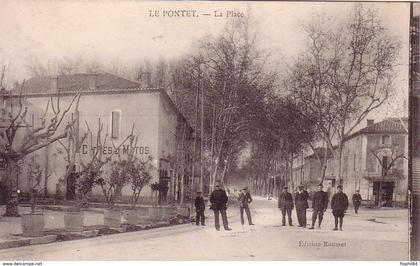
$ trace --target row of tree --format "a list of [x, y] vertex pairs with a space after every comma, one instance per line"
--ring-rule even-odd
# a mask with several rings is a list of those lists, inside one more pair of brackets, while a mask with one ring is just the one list
[[[229, 175], [238, 168], [239, 158], [243, 158], [244, 151], [250, 151], [244, 166], [250, 170], [249, 178], [262, 181], [274, 174], [280, 162], [284, 163], [291, 175], [294, 159], [304, 147], [314, 150], [321, 144], [326, 146], [324, 157], [315, 153], [323, 169], [321, 180], [325, 177], [328, 153], [332, 153], [338, 164], [338, 179], [341, 179], [341, 159], [344, 141], [371, 112], [381, 106], [391, 95], [400, 45], [399, 41], [389, 33], [380, 20], [376, 11], [361, 4], [356, 4], [346, 20], [334, 21], [323, 16], [316, 16], [301, 27], [307, 41], [305, 50], [295, 58], [284, 75], [280, 75], [274, 65], [275, 59], [261, 46], [259, 33], [249, 17], [229, 21], [223, 31], [217, 36], [208, 36], [198, 41], [185, 56], [171, 61], [145, 62], [129, 66], [114, 64], [106, 66], [96, 62], [85, 62], [81, 59], [65, 59], [61, 62], [50, 63], [46, 66], [33, 61], [28, 62], [28, 70], [32, 75], [69, 74], [82, 71], [92, 73], [106, 71], [131, 79], [137, 79], [147, 72], [151, 75], [150, 85], [165, 88], [175, 103], [194, 128], [195, 140], [193, 150], [195, 161], [202, 155], [205, 174], [210, 181], [210, 189], [216, 178], [228, 183]], [[7, 121], [11, 126], [6, 131], [10, 135], [15, 128], [17, 119], [12, 117]], [[37, 145], [47, 145], [55, 139], [49, 136], [48, 141]], [[194, 164], [193, 176], [197, 176], [197, 164]], [[60, 121], [57, 113], [55, 123]]]

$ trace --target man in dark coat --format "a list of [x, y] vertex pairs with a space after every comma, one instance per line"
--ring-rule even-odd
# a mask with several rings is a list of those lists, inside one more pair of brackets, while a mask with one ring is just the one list
[[309, 206], [308, 204], [308, 200], [309, 196], [307, 191], [305, 190], [303, 185], [300, 185], [295, 195], [295, 204], [299, 226], [300, 227], [306, 227], [307, 222], [306, 215], [306, 210]]
[[293, 226], [292, 221], [291, 214], [294, 207], [293, 200], [291, 193], [288, 192], [288, 188], [286, 185], [283, 189], [282, 193], [280, 193], [278, 201], [278, 208], [280, 208], [282, 213], [282, 226], [286, 226], [286, 213], [288, 217], [288, 222], [289, 226]]
[[197, 226], [200, 224], [200, 220], [202, 226], [205, 226], [205, 215], [204, 217], [205, 205], [204, 198], [202, 197], [202, 193], [200, 190], [198, 193], [197, 191], [197, 196], [195, 199], [196, 218], [196, 224]]
[[355, 214], [358, 214], [358, 210], [361, 204], [362, 200], [361, 194], [360, 196], [359, 191], [360, 190], [356, 190], [356, 192], [352, 197], [352, 201], [354, 206]]
[[318, 186], [318, 190], [314, 195], [312, 201], [313, 214], [312, 215], [312, 226], [308, 229], [314, 229], [314, 225], [318, 217], [318, 228], [320, 228], [323, 219], [323, 215], [326, 210], [328, 206], [328, 194], [322, 190], [324, 185], [320, 184]]
[[337, 225], [338, 227], [338, 220], [339, 222], [339, 230], [342, 231], [343, 220], [344, 214], [348, 207], [348, 199], [347, 195], [343, 192], [343, 188], [341, 185], [337, 186], [337, 193], [334, 194], [332, 198], [331, 204], [332, 212], [334, 216], [335, 220], [335, 226], [333, 230], [336, 231], [338, 230]]
[[220, 231], [219, 218], [219, 213], [221, 214], [224, 228], [226, 230], [231, 230], [228, 226], [227, 214], [226, 213], [228, 198], [226, 192], [221, 188], [221, 184], [220, 181], [215, 183], [215, 190], [211, 193], [210, 198], [211, 205], [210, 210], [211, 208], [214, 212], [215, 218], [215, 226], [216, 230]]
[[254, 225], [252, 221], [251, 213], [250, 212], [249, 205], [252, 201], [252, 198], [250, 192], [249, 192], [247, 187], [245, 187], [239, 194], [238, 200], [239, 202], [240, 212], [241, 224], [244, 225], [244, 220], [243, 213], [245, 209], [249, 225]]

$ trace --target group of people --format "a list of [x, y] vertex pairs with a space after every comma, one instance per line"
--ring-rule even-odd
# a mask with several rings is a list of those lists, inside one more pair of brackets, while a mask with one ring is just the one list
[[[300, 185], [293, 201], [292, 193], [288, 192], [288, 187], [285, 186], [279, 196], [278, 203], [278, 207], [282, 213], [282, 226], [286, 226], [286, 214], [287, 216], [289, 226], [293, 226], [291, 213], [295, 206], [296, 208], [297, 216], [299, 227], [307, 227], [306, 211], [309, 207], [308, 201], [309, 197], [308, 191], [304, 190], [304, 186]], [[314, 194], [312, 200], [312, 209], [313, 209], [311, 226], [307, 229], [315, 229], [316, 220], [318, 220], [317, 228], [321, 228], [324, 214], [327, 209], [329, 201], [329, 197], [327, 192], [323, 191], [323, 185], [319, 183], [318, 190]], [[344, 215], [349, 205], [348, 196], [343, 192], [343, 188], [340, 184], [337, 188], [337, 192], [333, 196], [331, 202], [331, 207], [335, 222], [334, 231], [343, 230], [343, 221]], [[357, 215], [362, 199], [358, 189], [352, 198], [356, 214]]]
[[[286, 215], [289, 226], [293, 226], [292, 217], [292, 210], [296, 207], [297, 216], [299, 227], [307, 227], [306, 211], [309, 207], [308, 201], [309, 199], [309, 193], [305, 190], [303, 185], [300, 185], [293, 200], [292, 194], [288, 190], [287, 186], [284, 187], [278, 198], [278, 207], [281, 211], [282, 217], [282, 226], [286, 226]], [[210, 208], [214, 213], [216, 230], [220, 230], [219, 216], [221, 215], [224, 229], [228, 231], [232, 229], [228, 225], [228, 221], [226, 211], [227, 209], [228, 197], [220, 182], [216, 182], [214, 191], [211, 194], [209, 199], [211, 204]], [[309, 229], [315, 229], [316, 220], [318, 228], [321, 228], [324, 214], [327, 209], [329, 201], [329, 197], [327, 192], [323, 191], [323, 185], [319, 183], [318, 190], [314, 194], [312, 200], [312, 222]], [[339, 185], [336, 192], [333, 196], [331, 202], [331, 207], [335, 222], [334, 231], [343, 230], [343, 221], [344, 215], [349, 205], [348, 197], [343, 191], [343, 187]], [[249, 204], [253, 201], [250, 193], [246, 187], [240, 191], [238, 196], [241, 224], [244, 225], [244, 212], [246, 213], [249, 225], [253, 225]], [[201, 192], [198, 192], [195, 200], [196, 218], [196, 225], [205, 225], [205, 203]], [[362, 200], [358, 189], [352, 198], [356, 215]]]
[[[227, 204], [229, 199], [227, 195], [225, 190], [222, 189], [221, 182], [216, 182], [214, 190], [211, 194], [209, 199], [211, 204], [210, 209], [212, 209], [214, 213], [215, 221], [215, 226], [216, 230], [220, 231], [220, 225], [219, 218], [221, 214], [223, 226], [225, 230], [230, 231], [231, 229], [228, 225], [228, 221], [226, 212], [227, 208]], [[244, 225], [244, 212], [246, 213], [248, 222], [249, 225], [253, 225], [252, 218], [250, 210], [249, 205], [252, 201], [251, 194], [246, 187], [240, 191], [238, 196], [239, 208], [240, 212], [241, 224]], [[196, 226], [201, 225], [205, 226], [205, 218], [204, 214], [205, 208], [205, 204], [204, 199], [201, 192], [197, 192], [197, 197], [195, 198], [196, 220]]]

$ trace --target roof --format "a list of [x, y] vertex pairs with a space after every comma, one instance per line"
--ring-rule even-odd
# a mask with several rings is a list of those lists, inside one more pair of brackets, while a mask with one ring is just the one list
[[[141, 84], [109, 73], [100, 73], [94, 74], [78, 73], [80, 74], [75, 74], [52, 76], [39, 76], [33, 77], [24, 82], [24, 86], [21, 94], [26, 97], [49, 97], [58, 95], [73, 95], [78, 92], [84, 95], [94, 94], [133, 93], [157, 92], [168, 101], [178, 115], [180, 115], [189, 128], [193, 130], [188, 121], [185, 117], [179, 110], [165, 90], [156, 88], [147, 88], [141, 87]], [[7, 96], [12, 97], [19, 97], [20, 93], [20, 87], [7, 92]]]
[[[120, 89], [139, 88], [140, 84], [136, 82], [107, 73], [99, 73], [97, 74], [76, 74], [53, 76], [39, 76], [33, 77], [26, 81], [24, 85], [23, 92], [25, 94], [49, 93], [58, 91], [52, 89], [52, 83], [57, 82], [56, 86], [59, 92], [73, 92], [89, 90], [95, 90], [102, 91]], [[90, 88], [94, 85], [94, 89]]]
[[388, 118], [381, 121], [372, 125], [366, 127], [352, 134], [345, 139], [347, 140], [362, 134], [386, 134], [384, 133], [391, 134], [407, 134], [408, 132], [407, 130], [408, 126], [408, 118], [404, 117], [405, 118], [397, 118], [393, 117], [395, 118]]

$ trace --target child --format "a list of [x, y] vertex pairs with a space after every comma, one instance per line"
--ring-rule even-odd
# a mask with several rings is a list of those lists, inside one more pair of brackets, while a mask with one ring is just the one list
[[205, 215], [204, 217], [205, 205], [204, 198], [202, 197], [202, 193], [200, 190], [198, 193], [197, 191], [197, 196], [195, 199], [196, 218], [196, 223], [197, 227], [200, 223], [200, 219], [201, 221], [201, 225], [204, 226], [205, 226]]

